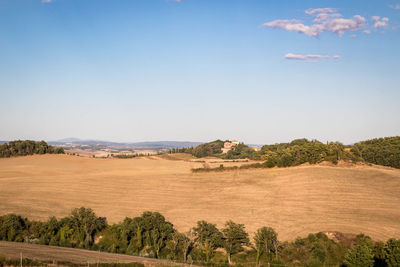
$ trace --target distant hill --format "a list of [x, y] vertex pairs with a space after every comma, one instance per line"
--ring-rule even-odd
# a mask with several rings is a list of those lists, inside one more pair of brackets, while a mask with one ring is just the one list
[[77, 142], [82, 141], [81, 139], [77, 138], [63, 138], [65, 139], [61, 139], [54, 142], [58, 142], [63, 143], [70, 142]]
[[203, 143], [201, 142], [179, 141], [157, 141], [135, 142], [114, 142], [99, 140], [84, 140], [76, 138], [67, 138], [54, 141], [47, 142], [52, 145], [62, 145], [69, 144], [82, 145], [97, 146], [120, 147], [138, 148], [161, 149], [181, 148], [188, 147], [194, 147]]
[[131, 143], [130, 145], [134, 146], [135, 147], [154, 147], [161, 148], [159, 147], [166, 148], [178, 148], [191, 147], [195, 147], [203, 143], [199, 142], [195, 142], [175, 141], [157, 141], [155, 142], [143, 142]]
[[127, 143], [122, 143], [106, 141], [98, 140], [84, 140], [76, 138], [66, 138], [64, 139], [63, 139], [55, 141], [50, 141], [47, 143], [54, 145], [63, 145], [68, 144], [83, 145], [87, 145], [94, 146], [92, 145], [111, 146], [126, 146], [129, 144]]

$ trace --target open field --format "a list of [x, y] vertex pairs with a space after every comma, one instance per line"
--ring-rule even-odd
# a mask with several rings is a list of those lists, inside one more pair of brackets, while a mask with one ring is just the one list
[[[169, 261], [163, 260], [159, 260], [141, 257], [110, 253], [101, 252], [61, 247], [50, 246], [13, 242], [0, 241], [0, 255], [6, 256], [10, 259], [19, 259], [22, 252], [23, 258], [33, 259], [42, 261], [59, 262], [67, 262], [77, 264], [116, 263], [141, 263], [147, 266], [159, 266], [161, 265], [166, 266], [171, 265]], [[174, 263], [174, 266], [185, 266], [185, 264], [178, 264]]]
[[99, 216], [106, 216], [111, 223], [122, 220], [126, 216], [138, 216], [145, 210], [159, 211], [181, 231], [186, 231], [201, 219], [216, 223], [221, 227], [226, 220], [231, 219], [239, 223], [244, 223], [251, 234], [259, 227], [266, 225], [276, 229], [280, 240], [291, 240], [298, 236], [303, 236], [311, 232], [326, 231], [338, 231], [346, 233], [365, 233], [378, 240], [385, 240], [390, 237], [400, 238], [400, 170], [365, 166], [334, 167], [328, 166], [307, 166], [287, 168], [240, 170], [217, 173], [191, 173], [190, 169], [202, 167], [203, 163], [190, 161], [162, 159], [156, 156], [130, 159], [101, 159], [62, 155], [43, 155], [0, 159], [0, 214], [12, 212], [20, 214], [32, 219], [46, 220], [49, 215], [66, 216], [72, 208], [84, 206], [93, 208]]
[[87, 149], [89, 150], [77, 149], [65, 149], [65, 153], [68, 154], [73, 154], [78, 155], [82, 157], [94, 157], [92, 156], [99, 157], [110, 157], [112, 153], [113, 154], [116, 155], [120, 154], [127, 155], [125, 154], [148, 155], [155, 155], [159, 152], [155, 150], [135, 150], [135, 152], [129, 151], [129, 150], [117, 152], [113, 152], [101, 150], [93, 150]]

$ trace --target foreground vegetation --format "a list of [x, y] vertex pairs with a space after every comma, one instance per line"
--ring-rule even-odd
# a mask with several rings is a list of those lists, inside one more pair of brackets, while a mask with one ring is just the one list
[[[194, 148], [173, 149], [169, 153], [189, 153], [197, 157], [213, 156], [225, 159], [245, 159], [260, 160], [265, 161], [261, 164], [254, 164], [241, 168], [264, 168], [298, 166], [305, 163], [316, 164], [325, 161], [336, 164], [341, 160], [353, 162], [363, 162], [392, 167], [396, 168], [400, 168], [400, 136], [394, 137], [380, 138], [359, 142], [353, 145], [346, 146], [339, 142], [322, 143], [317, 140], [298, 139], [288, 143], [282, 143], [270, 145], [264, 145], [258, 152], [242, 143], [234, 147], [225, 154], [222, 153], [223, 141], [219, 140], [212, 142], [200, 145]], [[213, 171], [217, 171], [230, 168], [222, 168], [214, 168]], [[195, 169], [194, 171], [211, 171], [209, 170]]]
[[64, 154], [64, 149], [60, 147], [54, 147], [49, 145], [44, 141], [37, 142], [35, 141], [27, 140], [23, 141], [19, 140], [17, 141], [13, 141], [6, 143], [0, 145], [0, 158], [16, 156], [23, 156], [37, 154]]
[[374, 242], [367, 236], [361, 234], [354, 238], [341, 238], [336, 241], [328, 238], [324, 233], [310, 234], [304, 238], [298, 238], [293, 242], [280, 242], [274, 229], [267, 227], [262, 227], [257, 230], [251, 240], [243, 224], [238, 224], [232, 221], [227, 221], [222, 229], [218, 229], [215, 224], [200, 220], [188, 233], [180, 233], [174, 229], [173, 223], [168, 222], [159, 212], [144, 212], [140, 217], [126, 218], [120, 223], [108, 225], [106, 218], [97, 216], [91, 209], [82, 207], [72, 210], [70, 215], [59, 220], [54, 217], [49, 218], [48, 222], [32, 221], [14, 214], [5, 215], [0, 217], [0, 240], [23, 242], [88, 249], [173, 260], [178, 262], [197, 263], [212, 265], [239, 264], [243, 265], [284, 266], [373, 266], [400, 266], [400, 240], [390, 239], [385, 243], [381, 242]]

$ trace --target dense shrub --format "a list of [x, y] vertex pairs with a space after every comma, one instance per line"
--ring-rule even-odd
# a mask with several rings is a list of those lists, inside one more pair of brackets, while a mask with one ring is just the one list
[[351, 149], [353, 154], [360, 157], [367, 162], [379, 165], [388, 166], [396, 168], [400, 168], [400, 136], [395, 137], [391, 137], [379, 138], [360, 142], [355, 144]]
[[24, 219], [20, 216], [13, 214], [6, 214], [8, 215], [0, 216], [0, 240], [9, 241], [23, 241], [24, 237], [24, 231], [26, 228], [26, 223]]
[[23, 141], [19, 140], [17, 141], [13, 141], [6, 143], [0, 145], [0, 158], [2, 157], [23, 156], [37, 154], [64, 154], [64, 149], [60, 147], [56, 148], [57, 147], [50, 146], [44, 141], [37, 142], [35, 141], [27, 140]]
[[209, 156], [213, 156], [222, 153], [222, 150], [221, 150], [224, 146], [224, 142], [220, 140], [217, 140], [215, 141], [203, 144], [200, 145], [192, 149], [191, 154], [194, 156], [199, 158]]

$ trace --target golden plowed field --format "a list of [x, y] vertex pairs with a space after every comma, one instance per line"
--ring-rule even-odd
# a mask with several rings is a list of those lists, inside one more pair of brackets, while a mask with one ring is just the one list
[[304, 166], [300, 167], [228, 171], [220, 173], [191, 173], [191, 168], [203, 166], [200, 162], [161, 159], [155, 156], [145, 158], [123, 159], [109, 159], [91, 158], [63, 155], [43, 155], [13, 158], [0, 159], [0, 214], [14, 212], [32, 219], [46, 220], [51, 214], [59, 217], [66, 216], [72, 208], [84, 206], [93, 208], [98, 216], [106, 216], [110, 223], [117, 222], [128, 216], [137, 216], [147, 210], [160, 212], [181, 231], [186, 231], [198, 221], [203, 219], [215, 223], [220, 227], [229, 219], [245, 224], [248, 231], [252, 233], [259, 227], [266, 225], [275, 228], [278, 232], [280, 240], [291, 240], [298, 236], [303, 236], [311, 232], [326, 231], [338, 231], [346, 233], [365, 233], [378, 240], [385, 240], [390, 237], [400, 238], [400, 170], [385, 168], [362, 166], [336, 167], [326, 166]]

